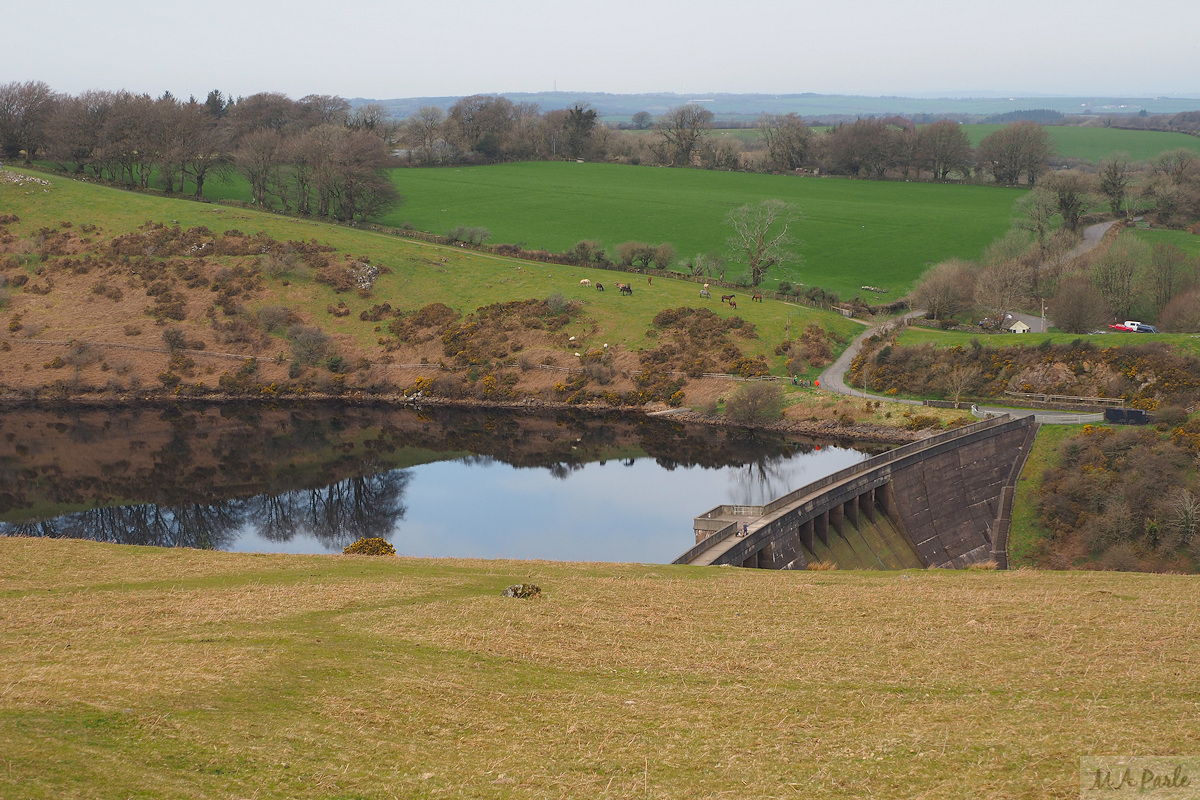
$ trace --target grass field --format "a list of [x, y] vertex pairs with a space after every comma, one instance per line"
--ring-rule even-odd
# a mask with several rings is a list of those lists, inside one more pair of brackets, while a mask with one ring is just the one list
[[1200, 256], [1200, 236], [1179, 230], [1154, 229], [1145, 230], [1133, 228], [1134, 235], [1152, 245], [1160, 243], [1172, 245], [1180, 248], [1194, 257]]
[[[1045, 126], [1055, 146], [1057, 155], [1097, 162], [1116, 153], [1126, 153], [1135, 161], [1147, 161], [1165, 152], [1180, 148], [1200, 152], [1200, 137], [1175, 132], [1128, 130], [1113, 128], [1066, 126]], [[714, 129], [712, 136], [733, 138], [748, 144], [761, 141], [760, 133], [754, 128], [738, 129]], [[962, 126], [973, 146], [977, 146], [983, 138], [1006, 126], [998, 124], [967, 124]], [[812, 131], [819, 134], [829, 129], [817, 125]]]
[[[0, 539], [0, 621], [5, 656], [0, 661], [0, 795], [25, 800], [77, 798], [719, 798], [781, 797], [1078, 798], [1081, 755], [1200, 753], [1200, 728], [1193, 724], [1200, 694], [1191, 665], [1200, 657], [1200, 602], [1188, 577], [1109, 573], [969, 572], [765, 572], [737, 569], [229, 554], [48, 540]], [[503, 586], [524, 580], [540, 585], [543, 596], [532, 601], [501, 598]]]
[[[988, 187], [804, 178], [614, 165], [536, 162], [469, 168], [418, 169], [394, 171], [394, 180], [408, 202], [385, 219], [388, 224], [410, 223], [419, 229], [442, 232], [463, 224], [486, 227], [495, 242], [525, 242], [527, 246], [562, 251], [581, 239], [594, 239], [610, 249], [623, 241], [671, 242], [683, 258], [714, 250], [727, 253], [724, 216], [732, 207], [777, 197], [798, 206], [805, 216], [796, 230], [801, 265], [769, 273], [768, 288], [783, 279], [835, 290], [847, 297], [861, 293], [863, 284], [889, 289], [885, 299], [898, 298], [929, 265], [953, 256], [974, 258], [1009, 226], [1012, 206], [1021, 191]], [[726, 279], [735, 278], [746, 269], [736, 260], [727, 268]]]
[[1055, 332], [1018, 334], [978, 334], [954, 331], [941, 331], [919, 327], [908, 327], [898, 335], [897, 342], [901, 345], [918, 345], [930, 343], [937, 347], [969, 346], [972, 339], [978, 339], [982, 344], [993, 347], [1021, 346], [1033, 347], [1047, 339], [1056, 344], [1068, 344], [1077, 340], [1089, 341], [1099, 348], [1158, 342], [1167, 342], [1176, 351], [1185, 354], [1200, 356], [1200, 338], [1195, 334], [1137, 334], [1120, 332], [1086, 335]]
[[[1054, 144], [1057, 155], [1097, 162], [1116, 153], [1126, 153], [1135, 161], [1146, 161], [1165, 152], [1180, 148], [1186, 148], [1200, 153], [1200, 138], [1181, 133], [1068, 126], [1045, 126]], [[990, 125], [976, 124], [963, 126], [972, 144], [977, 146], [982, 139], [1005, 126], [996, 124]]]

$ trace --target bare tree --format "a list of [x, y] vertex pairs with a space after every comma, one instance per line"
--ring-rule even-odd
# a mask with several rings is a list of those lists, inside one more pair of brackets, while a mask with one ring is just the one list
[[243, 137], [240, 145], [234, 155], [234, 162], [238, 171], [249, 181], [253, 202], [264, 207], [268, 206], [269, 192], [276, 180], [276, 173], [282, 166], [281, 154], [283, 139], [276, 131], [269, 129], [261, 129], [252, 132]]
[[1039, 185], [1053, 196], [1058, 213], [1062, 216], [1064, 227], [1073, 232], [1078, 230], [1081, 218], [1088, 210], [1091, 204], [1091, 196], [1093, 189], [1093, 182], [1091, 177], [1077, 170], [1054, 171]]
[[756, 205], [746, 204], [730, 211], [725, 218], [725, 223], [732, 228], [733, 234], [728, 240], [729, 249], [745, 254], [750, 271], [751, 283], [756, 286], [760, 284], [765, 274], [771, 267], [785, 262], [791, 257], [787, 247], [793, 240], [789, 235], [789, 229], [800, 217], [800, 212], [795, 206], [778, 199], [766, 199]]
[[805, 165], [809, 158], [813, 137], [812, 131], [798, 114], [762, 114], [755, 125], [767, 148], [767, 165], [769, 169], [779, 171], [793, 171]]
[[1195, 333], [1200, 332], [1200, 290], [1192, 289], [1181, 292], [1172, 298], [1158, 316], [1158, 326], [1163, 332], [1180, 333]]
[[408, 146], [416, 154], [416, 160], [422, 163], [433, 163], [442, 159], [445, 155], [448, 148], [443, 137], [443, 127], [445, 120], [445, 115], [441, 108], [434, 106], [422, 106], [404, 122], [404, 139]]
[[1002, 326], [1008, 313], [1021, 305], [1028, 296], [1030, 287], [1030, 270], [1020, 259], [1010, 258], [982, 265], [977, 274], [975, 285], [975, 301], [977, 306], [991, 322], [992, 327], [998, 328]]
[[928, 316], [933, 319], [943, 319], [954, 316], [970, 308], [974, 299], [975, 273], [971, 263], [955, 259], [934, 265], [922, 275], [913, 290], [911, 302], [913, 307], [925, 310]]
[[979, 368], [971, 364], [956, 364], [945, 376], [944, 380], [947, 388], [951, 394], [956, 405], [960, 402], [962, 395], [970, 391], [975, 384], [980, 374]]
[[1049, 135], [1043, 127], [1031, 122], [1023, 121], [1011, 124], [985, 137], [977, 149], [977, 163], [980, 168], [990, 173], [997, 183], [1016, 185], [1023, 176], [1032, 186], [1047, 168], [1054, 151]]
[[1111, 313], [1102, 295], [1085, 274], [1075, 274], [1063, 278], [1058, 282], [1057, 290], [1050, 303], [1056, 327], [1067, 333], [1086, 334], [1098, 329], [1108, 322]]
[[692, 152], [709, 133], [712, 127], [713, 113], [707, 109], [695, 104], [686, 104], [671, 109], [658, 121], [657, 128], [662, 141], [667, 162], [674, 166], [689, 164]]
[[933, 173], [934, 180], [944, 181], [953, 173], [957, 172], [965, 178], [969, 177], [973, 158], [973, 149], [966, 134], [958, 123], [948, 120], [942, 120], [923, 127], [917, 132], [917, 159], [921, 166]]
[[22, 156], [26, 162], [31, 161], [43, 144], [46, 124], [56, 98], [49, 86], [41, 81], [30, 81], [23, 83], [13, 82], [0, 85], [0, 154], [12, 158]]
[[1019, 215], [1016, 225], [1034, 234], [1041, 254], [1045, 258], [1048, 238], [1054, 230], [1054, 222], [1059, 213], [1059, 206], [1054, 195], [1041, 187], [1035, 187], [1019, 199], [1016, 204], [1016, 209]]
[[1157, 175], [1161, 175], [1169, 179], [1172, 184], [1179, 185], [1190, 182], [1197, 172], [1200, 172], [1200, 157], [1192, 150], [1185, 148], [1179, 148], [1160, 155], [1151, 161], [1152, 171]]
[[1117, 238], [1107, 250], [1094, 259], [1092, 266], [1092, 280], [1111, 309], [1119, 318], [1126, 318], [1138, 298], [1139, 278], [1150, 260], [1150, 245], [1131, 235], [1124, 235]]
[[1153, 247], [1147, 270], [1146, 276], [1155, 312], [1161, 312], [1178, 293], [1196, 283], [1197, 277], [1197, 266], [1189, 260], [1187, 252], [1176, 246], [1164, 243], [1155, 243]]
[[826, 132], [824, 146], [829, 169], [835, 172], [848, 175], [881, 177], [895, 162], [895, 137], [891, 128], [883, 120], [871, 119], [859, 119], [851, 124], [842, 124]]

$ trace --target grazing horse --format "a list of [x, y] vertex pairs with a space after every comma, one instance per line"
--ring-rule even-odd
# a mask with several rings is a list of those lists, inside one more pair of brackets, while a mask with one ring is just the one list
[[621, 294], [626, 295], [632, 295], [633, 291], [631, 285], [627, 283], [621, 283], [623, 284], [618, 284], [618, 288]]
[[721, 302], [727, 302], [732, 303], [735, 297], [734, 293], [729, 295], [721, 295]]
[[702, 288], [699, 293], [701, 298], [711, 299], [711, 295], [707, 288]]
[[737, 306], [736, 302], [732, 299], [731, 298], [729, 302], [729, 306], [732, 310], [737, 308]]
[[755, 301], [761, 303], [763, 302], [763, 295], [760, 293], [756, 293], [752, 295], [752, 301]]
[[647, 281], [648, 285], [652, 285], [652, 276], [647, 276]]
[[605, 291], [604, 285], [601, 283], [597, 282], [595, 286], [596, 290], [599, 291]]
[[590, 287], [592, 282], [588, 278], [580, 279], [580, 286], [585, 287]]

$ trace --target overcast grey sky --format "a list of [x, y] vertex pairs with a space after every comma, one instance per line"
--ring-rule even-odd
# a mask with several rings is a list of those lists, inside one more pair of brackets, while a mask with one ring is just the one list
[[1200, 96], [1200, 8], [1194, 0], [860, 0], [714, 0], [708, 3], [626, 0], [577, 3], [546, 0], [289, 0], [211, 0], [205, 4], [164, 0], [45, 0], [6, 4], [0, 59], [0, 82], [43, 80], [56, 90], [75, 94], [92, 88], [204, 97], [214, 87], [234, 96], [276, 90], [297, 98], [309, 93], [379, 98], [552, 90], [630, 93], [668, 91], [963, 96], [981, 92], [1100, 96]]

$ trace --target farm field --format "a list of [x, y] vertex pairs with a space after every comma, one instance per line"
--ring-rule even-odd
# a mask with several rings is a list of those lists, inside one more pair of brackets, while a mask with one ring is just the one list
[[[1181, 133], [1073, 126], [1045, 126], [1053, 141], [1058, 156], [1097, 162], [1116, 153], [1127, 153], [1135, 161], [1147, 161], [1165, 152], [1180, 148], [1186, 148], [1200, 153], [1200, 138]], [[712, 136], [733, 138], [752, 148], [762, 141], [757, 129], [752, 128], [736, 129], [714, 129]], [[1006, 126], [998, 124], [967, 124], [962, 126], [973, 146], [977, 146], [983, 138]], [[825, 132], [828, 127], [815, 126], [811, 129], [816, 135]]]
[[[1097, 162], [1116, 153], [1126, 153], [1135, 161], [1146, 161], [1166, 152], [1180, 148], [1186, 148], [1200, 153], [1200, 138], [1181, 133], [1070, 126], [1045, 126], [1052, 140], [1058, 156]], [[974, 124], [963, 126], [972, 144], [977, 146], [986, 136], [1006, 126], [997, 124]]]
[[1200, 235], [1189, 233], [1185, 231], [1161, 229], [1144, 229], [1132, 228], [1134, 235], [1152, 245], [1161, 243], [1178, 247], [1193, 256], [1200, 256]]
[[[597, 164], [534, 162], [482, 167], [396, 170], [393, 178], [408, 202], [383, 220], [390, 225], [412, 224], [415, 228], [441, 233], [460, 225], [481, 226], [490, 230], [493, 242], [524, 242], [527, 247], [562, 251], [582, 239], [593, 239], [610, 249], [624, 241], [671, 242], [683, 259], [715, 250], [729, 256], [723, 219], [730, 208], [777, 197], [798, 206], [805, 217], [795, 229], [799, 244], [792, 248], [804, 260], [798, 265], [769, 272], [764, 286], [772, 289], [781, 279], [835, 290], [845, 298], [860, 294], [871, 301], [900, 298], [928, 266], [950, 257], [974, 258], [1009, 226], [1013, 204], [1022, 190], [991, 187], [846, 180]], [[741, 261], [730, 259], [725, 279], [735, 279], [746, 270]], [[864, 284], [889, 290], [885, 296], [860, 292]]]
[[1180, 353], [1200, 356], [1200, 335], [1183, 333], [1169, 334], [1153, 334], [1116, 332], [1085, 335], [1058, 332], [1017, 334], [979, 334], [956, 331], [943, 331], [913, 326], [901, 332], [896, 340], [898, 344], [908, 346], [931, 344], [936, 347], [969, 347], [972, 340], [977, 339], [982, 344], [994, 347], [1020, 346], [1033, 347], [1046, 340], [1058, 345], [1066, 345], [1078, 340], [1090, 342], [1100, 348], [1147, 344], [1151, 342], [1164, 342]]
[[[0, 666], [1, 796], [28, 798], [340, 798], [859, 797], [990, 798], [1079, 797], [1081, 755], [1198, 753], [1200, 733], [1189, 721], [1200, 695], [1190, 664], [1200, 655], [1194, 582], [1189, 576], [1021, 571], [791, 572], [639, 565], [236, 554], [146, 548], [44, 539], [0, 539], [0, 619], [8, 648]], [[540, 586], [539, 599], [501, 598], [503, 587], [520, 581]]]

